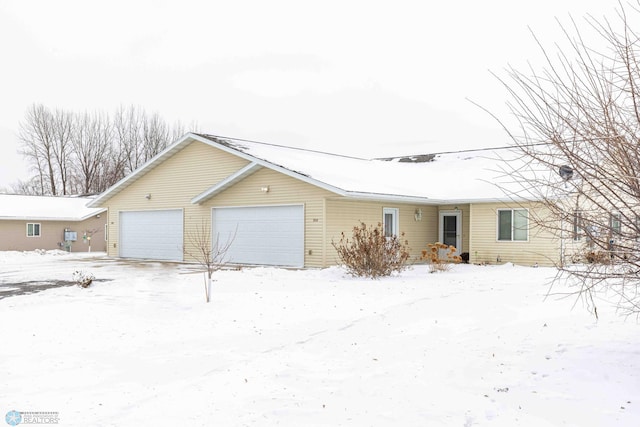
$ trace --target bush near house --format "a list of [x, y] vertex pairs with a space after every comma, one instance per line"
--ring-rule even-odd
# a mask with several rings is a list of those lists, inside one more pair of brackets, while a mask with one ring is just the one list
[[340, 242], [332, 241], [332, 245], [336, 249], [342, 265], [354, 276], [361, 277], [377, 278], [391, 275], [394, 272], [400, 272], [407, 267], [406, 263], [410, 256], [409, 252], [408, 241], [404, 240], [404, 232], [397, 236], [385, 236], [382, 224], [378, 222], [377, 226], [368, 226], [362, 221], [359, 226], [355, 226], [352, 231], [352, 236], [350, 240], [342, 231]]
[[[430, 273], [441, 271], [447, 271], [452, 263], [459, 263], [463, 260], [461, 256], [455, 254], [457, 249], [453, 246], [444, 244], [440, 242], [435, 242], [435, 243], [427, 245], [428, 249], [422, 251], [421, 259], [426, 260], [429, 264], [429, 269]], [[444, 251], [444, 257], [441, 255]]]

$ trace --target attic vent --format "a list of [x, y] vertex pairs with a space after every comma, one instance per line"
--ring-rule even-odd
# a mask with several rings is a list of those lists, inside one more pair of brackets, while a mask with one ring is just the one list
[[562, 179], [566, 181], [570, 180], [572, 178], [573, 174], [573, 170], [570, 166], [566, 165], [562, 165], [561, 167], [560, 165], [558, 172]]
[[407, 157], [403, 157], [399, 158], [398, 162], [415, 163], [424, 163], [433, 161], [435, 158], [435, 154], [427, 154], [425, 155], [418, 155]]

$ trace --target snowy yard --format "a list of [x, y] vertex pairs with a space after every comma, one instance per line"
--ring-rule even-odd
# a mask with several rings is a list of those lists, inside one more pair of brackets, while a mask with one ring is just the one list
[[85, 289], [75, 286], [0, 299], [0, 416], [12, 410], [58, 412], [60, 426], [272, 426], [640, 426], [640, 327], [634, 318], [622, 319], [603, 302], [599, 305], [600, 321], [572, 299], [544, 298], [554, 271], [546, 268], [458, 265], [447, 273], [431, 274], [420, 265], [396, 277], [375, 281], [351, 278], [338, 268], [298, 271], [264, 268], [219, 272], [211, 304], [204, 303], [203, 276], [188, 265], [122, 262], [96, 254], [26, 253], [0, 252], [0, 284], [44, 279], [70, 280], [74, 271], [83, 270], [102, 280]]

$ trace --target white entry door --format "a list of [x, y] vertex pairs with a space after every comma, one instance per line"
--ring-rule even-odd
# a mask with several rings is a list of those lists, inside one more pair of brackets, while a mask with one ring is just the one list
[[119, 241], [119, 256], [125, 258], [134, 258], [176, 261], [183, 261], [183, 212], [180, 208], [170, 210], [126, 211], [119, 213]]
[[439, 211], [439, 241], [447, 245], [454, 246], [456, 247], [456, 255], [459, 255], [462, 250], [462, 211]]
[[212, 219], [214, 237], [223, 245], [232, 237], [232, 243], [227, 254], [228, 262], [232, 263], [300, 267], [304, 267], [304, 205], [283, 205], [274, 206], [213, 208]]

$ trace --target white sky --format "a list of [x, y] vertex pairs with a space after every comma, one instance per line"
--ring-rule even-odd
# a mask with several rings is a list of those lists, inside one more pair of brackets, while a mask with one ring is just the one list
[[523, 69], [527, 61], [542, 64], [527, 26], [549, 43], [559, 36], [555, 16], [566, 22], [570, 14], [580, 21], [587, 12], [599, 17], [613, 12], [618, 0], [541, 0], [521, 3], [512, 0], [412, 1], [336, 1], [308, 2], [281, 0], [263, 1], [125, 1], [95, 2], [83, 0], [34, 1], [0, 0], [0, 189], [26, 176], [26, 166], [18, 154], [17, 131], [28, 105], [35, 103], [77, 111], [97, 109], [112, 112], [117, 106], [135, 104], [170, 121], [197, 122], [202, 132], [364, 156], [400, 155], [503, 145], [509, 142], [494, 120], [464, 98], [470, 98], [503, 117], [506, 94], [488, 70], [499, 72], [509, 63]]

